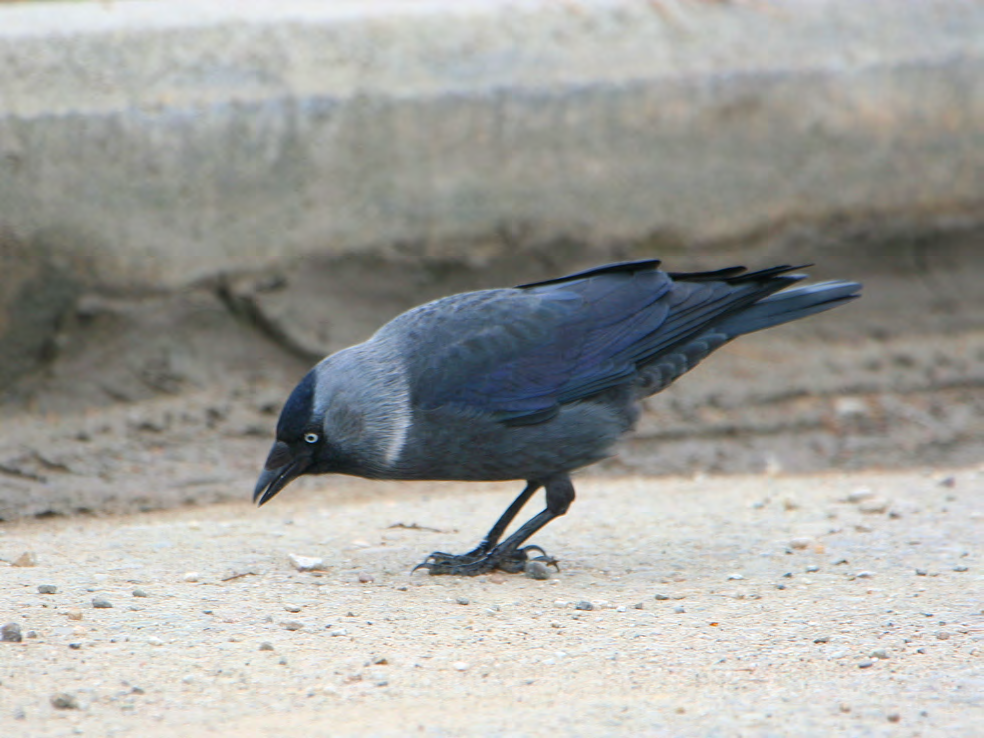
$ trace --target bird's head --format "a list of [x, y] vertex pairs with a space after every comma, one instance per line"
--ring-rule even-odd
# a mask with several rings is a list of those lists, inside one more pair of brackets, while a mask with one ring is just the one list
[[304, 474], [321, 473], [327, 471], [329, 450], [326, 443], [323, 419], [315, 408], [316, 373], [312, 369], [292, 392], [281, 412], [276, 431], [276, 440], [267, 458], [254, 490], [253, 501], [262, 506], [294, 479]]

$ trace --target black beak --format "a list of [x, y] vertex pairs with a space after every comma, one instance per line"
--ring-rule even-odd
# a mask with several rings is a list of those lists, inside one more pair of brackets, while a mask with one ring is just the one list
[[312, 465], [312, 457], [308, 455], [295, 455], [288, 446], [280, 441], [276, 441], [265, 463], [265, 467], [260, 475], [254, 491], [253, 500], [257, 505], [263, 505], [275, 496], [291, 481], [305, 472]]

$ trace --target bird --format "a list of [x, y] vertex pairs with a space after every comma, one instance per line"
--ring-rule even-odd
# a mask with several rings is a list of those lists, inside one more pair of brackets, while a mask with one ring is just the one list
[[[253, 501], [262, 506], [300, 475], [336, 473], [380, 480], [525, 481], [525, 487], [474, 549], [460, 555], [434, 551], [415, 567], [436, 575], [477, 575], [493, 571], [522, 572], [535, 560], [556, 566], [558, 562], [528, 538], [568, 510], [576, 495], [570, 473], [611, 456], [616, 443], [636, 426], [642, 400], [663, 390], [713, 352], [737, 337], [838, 307], [860, 296], [861, 284], [849, 280], [793, 286], [807, 277], [797, 271], [811, 266], [781, 266], [750, 272], [739, 266], [711, 271], [683, 273], [663, 271], [657, 258], [613, 263], [539, 282], [455, 294], [415, 307], [382, 326], [370, 339], [327, 356], [304, 376], [287, 398], [276, 425], [276, 437], [255, 487]], [[544, 488], [546, 507], [503, 539], [509, 525], [538, 489]]]

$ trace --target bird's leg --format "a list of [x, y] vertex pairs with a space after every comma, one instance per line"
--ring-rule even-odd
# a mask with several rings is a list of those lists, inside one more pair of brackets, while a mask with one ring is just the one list
[[567, 475], [560, 475], [544, 482], [547, 507], [521, 526], [518, 530], [497, 546], [497, 540], [519, 510], [541, 483], [528, 482], [527, 487], [507, 510], [478, 547], [469, 553], [458, 556], [435, 552], [415, 568], [426, 568], [431, 575], [446, 574], [466, 575], [473, 576], [497, 569], [513, 573], [522, 571], [529, 558], [529, 551], [538, 551], [542, 555], [535, 558], [556, 566], [556, 561], [545, 553], [539, 546], [532, 545], [519, 548], [525, 541], [555, 518], [565, 514], [575, 496], [573, 485]]
[[524, 489], [504, 512], [488, 532], [481, 542], [472, 550], [464, 554], [453, 554], [437, 551], [431, 553], [425, 562], [414, 568], [427, 568], [428, 564], [447, 565], [455, 565], [477, 560], [489, 552], [497, 543], [506, 529], [529, 499], [542, 486], [540, 482], [528, 481]]

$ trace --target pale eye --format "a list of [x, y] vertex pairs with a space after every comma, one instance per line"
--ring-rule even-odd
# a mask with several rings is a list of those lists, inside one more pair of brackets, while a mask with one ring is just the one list
[[304, 441], [309, 444], [316, 444], [319, 440], [319, 434], [311, 432], [313, 433], [306, 433], [304, 436]]

